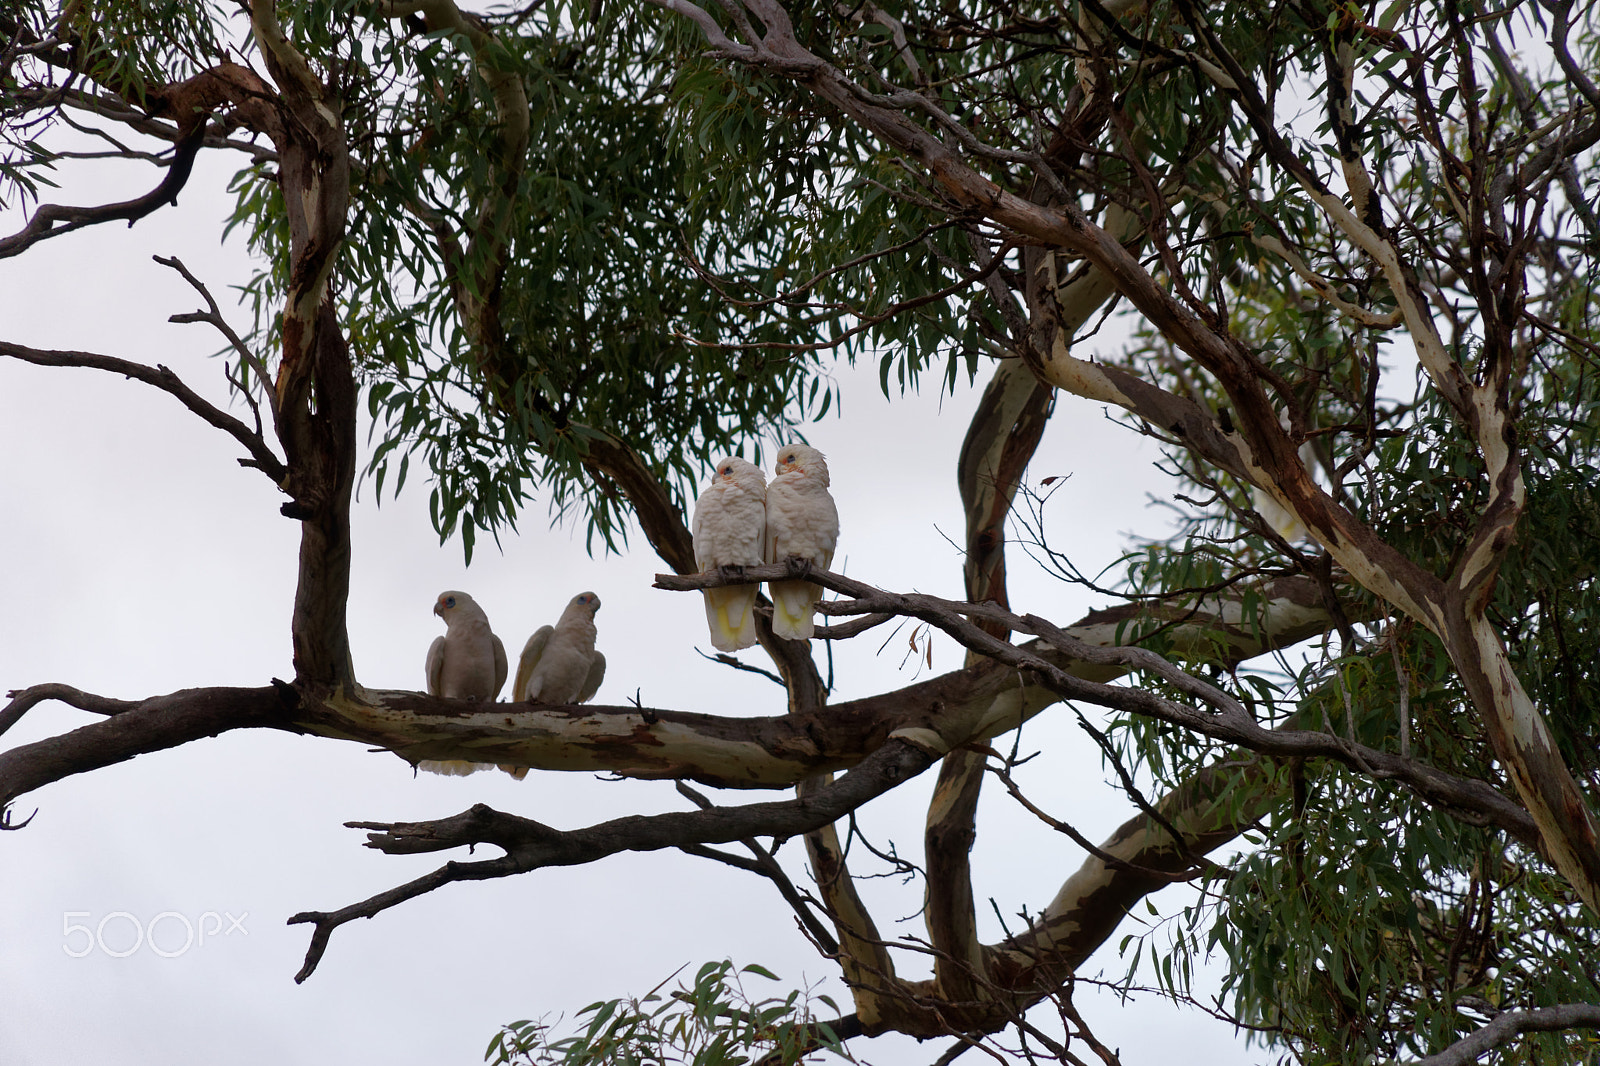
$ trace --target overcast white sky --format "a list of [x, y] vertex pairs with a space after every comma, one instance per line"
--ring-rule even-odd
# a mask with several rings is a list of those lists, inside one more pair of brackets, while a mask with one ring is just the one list
[[[337, 932], [319, 969], [303, 987], [293, 983], [309, 933], [284, 921], [297, 910], [338, 908], [430, 870], [447, 856], [392, 858], [366, 849], [345, 820], [416, 820], [451, 815], [478, 801], [564, 827], [685, 805], [667, 783], [605, 782], [586, 775], [416, 777], [400, 758], [350, 743], [249, 730], [58, 782], [22, 800], [16, 815], [39, 814], [28, 828], [0, 840], [0, 1066], [58, 1063], [473, 1064], [501, 1022], [572, 1012], [597, 999], [647, 991], [678, 967], [726, 958], [765, 965], [793, 985], [832, 977], [769, 886], [746, 874], [674, 853], [620, 856], [594, 865], [447, 888]], [[263, 475], [237, 467], [238, 446], [150, 387], [91, 370], [37, 368], [0, 358], [0, 691], [50, 681], [127, 699], [203, 685], [257, 685], [292, 676], [288, 628], [298, 531]], [[350, 626], [357, 675], [372, 687], [420, 688], [425, 648], [442, 627], [429, 609], [441, 589], [469, 590], [512, 650], [584, 588], [600, 593], [599, 642], [611, 665], [598, 699], [744, 716], [782, 713], [781, 692], [768, 681], [702, 660], [694, 648], [709, 648], [698, 597], [650, 589], [659, 561], [644, 544], [627, 557], [587, 557], [581, 529], [552, 528], [537, 504], [499, 550], [484, 539], [469, 570], [456, 542], [440, 546], [426, 516], [427, 485], [415, 477], [400, 499], [374, 506], [368, 484], [356, 508]], [[169, 325], [166, 317], [201, 306], [184, 282], [149, 257], [177, 255], [221, 298], [249, 273], [241, 245], [217, 245], [233, 160], [202, 160], [177, 211], [55, 239], [0, 265], [0, 337], [38, 347], [86, 350], [169, 366], [216, 403], [228, 401], [210, 327]], [[844, 405], [808, 435], [828, 456], [843, 527], [837, 565], [882, 587], [960, 596], [955, 459], [976, 392], [882, 400], [871, 368], [844, 374]], [[1141, 440], [1108, 424], [1099, 407], [1065, 396], [1029, 476], [1072, 475], [1051, 503], [1052, 538], [1090, 574], [1115, 559], [1131, 529], [1159, 532], [1167, 519], [1146, 498], [1165, 489]], [[1078, 849], [989, 794], [980, 817], [975, 890], [986, 940], [1000, 935], [987, 899], [1008, 916], [1042, 907], [1082, 858]], [[1132, 813], [1063, 707], [1028, 725], [1023, 746], [1045, 749], [1022, 779], [1037, 800], [1098, 840]], [[1158, 1002], [1128, 1006], [1084, 993], [1085, 1016], [1128, 1066], [1171, 1058], [1201, 1064], [1253, 1057], [1224, 1025]], [[918, 676], [901, 637], [879, 630], [834, 651], [839, 700], [900, 686]], [[916, 858], [932, 773], [867, 807], [862, 820], [874, 838]], [[156, 944], [171, 954], [206, 914], [242, 916], [242, 930], [218, 935], [168, 959], [145, 946], [119, 959], [64, 933], [65, 923], [99, 926], [113, 952], [132, 946], [134, 928], [164, 913]], [[1013, 549], [1014, 606], [1068, 623], [1101, 602], [1043, 576]], [[886, 879], [863, 882], [886, 936], [920, 932], [920, 886]], [[93, 716], [45, 704], [3, 738], [7, 747], [71, 730]], [[857, 1056], [878, 1064], [930, 1063], [944, 1047], [888, 1038], [857, 1043]], [[934, 672], [958, 668], [960, 651], [936, 640]], [[1121, 973], [1113, 942], [1087, 969]], [[0, 233], [17, 231], [26, 219], [13, 205], [0, 213]], [[92, 203], [98, 192], [69, 187], [58, 200]], [[773, 794], [722, 793], [722, 802], [751, 802]], [[802, 878], [798, 844], [789, 844], [788, 867]], [[122, 199], [149, 186], [137, 183], [103, 198]]]

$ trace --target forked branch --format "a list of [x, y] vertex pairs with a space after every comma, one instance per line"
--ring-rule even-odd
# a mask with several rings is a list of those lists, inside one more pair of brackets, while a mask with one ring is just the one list
[[0, 354], [41, 366], [92, 368], [139, 380], [171, 395], [204, 421], [230, 435], [250, 452], [250, 459], [241, 461], [262, 471], [277, 484], [281, 484], [287, 474], [287, 467], [272, 451], [263, 437], [237, 418], [217, 408], [193, 391], [168, 367], [160, 365], [154, 367], [121, 358], [79, 351], [40, 350], [0, 339]]
[[688, 845], [725, 843], [762, 836], [794, 837], [827, 825], [925, 770], [938, 756], [905, 739], [892, 739], [848, 773], [799, 799], [622, 818], [581, 829], [563, 831], [480, 805], [452, 818], [422, 823], [346, 823], [354, 828], [370, 829], [367, 846], [391, 854], [413, 854], [486, 843], [505, 849], [505, 856], [476, 862], [452, 862], [422, 877], [335, 912], [303, 912], [288, 919], [290, 924], [314, 924], [312, 942], [296, 982], [304, 981], [315, 969], [335, 928], [357, 918], [369, 918], [400, 903], [455, 881], [496, 878], [547, 867], [586, 864], [623, 851], [651, 851]]
[[[832, 604], [836, 613], [889, 613], [922, 619], [950, 635], [964, 646], [1023, 671], [1058, 696], [1163, 721], [1251, 751], [1278, 756], [1328, 758], [1373, 779], [1395, 781], [1435, 806], [1478, 824], [1491, 824], [1542, 852], [1543, 840], [1529, 812], [1483, 781], [1453, 775], [1423, 763], [1362, 745], [1326, 732], [1265, 729], [1233, 697], [1145, 648], [1092, 646], [1034, 615], [1019, 616], [990, 604], [973, 604], [924, 595], [887, 592], [797, 560], [689, 576], [657, 575], [656, 587], [682, 590], [801, 578], [855, 599]], [[1204, 711], [1140, 689], [1099, 683], [1074, 674], [1028, 648], [1007, 643], [982, 630], [973, 619], [996, 621], [1014, 631], [1032, 634], [1057, 651], [1088, 663], [1149, 672], [1205, 705]]]

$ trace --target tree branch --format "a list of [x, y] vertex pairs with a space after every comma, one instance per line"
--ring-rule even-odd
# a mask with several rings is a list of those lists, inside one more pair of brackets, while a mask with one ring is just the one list
[[1589, 1004], [1566, 1004], [1557, 1006], [1504, 1012], [1498, 1015], [1487, 1025], [1441, 1051], [1416, 1061], [1412, 1066], [1463, 1066], [1476, 1062], [1488, 1052], [1527, 1032], [1548, 1032], [1579, 1028], [1600, 1029], [1600, 1006]]
[[192, 390], [170, 369], [161, 365], [153, 367], [120, 358], [77, 351], [40, 350], [0, 339], [0, 356], [8, 356], [40, 366], [91, 368], [134, 378], [170, 394], [210, 425], [227, 433], [244, 446], [251, 456], [249, 463], [280, 485], [287, 475], [287, 467], [271, 450], [263, 438], [239, 419], [215, 407]]
[[[1035, 676], [1040, 684], [1059, 696], [1164, 721], [1249, 750], [1272, 755], [1329, 758], [1364, 775], [1405, 785], [1426, 801], [1448, 810], [1470, 812], [1544, 852], [1544, 841], [1527, 811], [1482, 781], [1456, 776], [1419, 762], [1354, 743], [1327, 733], [1263, 729], [1236, 699], [1141, 647], [1094, 647], [1036, 616], [1018, 616], [989, 604], [962, 603], [919, 594], [888, 593], [797, 560], [746, 568], [739, 574], [719, 572], [690, 576], [657, 575], [656, 588], [696, 589], [774, 580], [808, 580], [855, 599], [837, 603], [839, 610], [851, 612], [886, 612], [919, 618], [946, 632], [966, 647]], [[1091, 681], [1039, 656], [1036, 649], [1006, 643], [981, 630], [969, 617], [999, 621], [1012, 630], [1038, 635], [1044, 643], [1069, 657], [1095, 665], [1148, 671], [1211, 709], [1205, 712], [1141, 690]], [[1001, 722], [978, 726], [980, 735], [985, 728], [1002, 729]], [[901, 735], [924, 735], [912, 729], [901, 729]], [[1013, 720], [1002, 726], [1010, 729], [1020, 722]]]
[[141, 754], [176, 746], [233, 729], [269, 727], [292, 729], [290, 709], [277, 688], [207, 688], [183, 690], [130, 704], [93, 697], [80, 700], [81, 692], [62, 686], [41, 686], [19, 692], [4, 714], [9, 717], [44, 699], [59, 699], [109, 717], [63, 734], [0, 752], [0, 807], [7, 806], [21, 795], [62, 778], [122, 762]]
[[495, 878], [546, 867], [586, 864], [622, 851], [651, 851], [688, 845], [723, 843], [761, 836], [793, 837], [832, 822], [922, 772], [938, 757], [909, 740], [895, 739], [884, 745], [850, 772], [806, 796], [792, 800], [622, 818], [577, 830], [562, 831], [478, 804], [454, 818], [420, 823], [346, 823], [353, 828], [371, 829], [366, 846], [391, 854], [415, 854], [489, 842], [504, 849], [506, 856], [477, 862], [452, 862], [420, 878], [335, 912], [304, 912], [289, 918], [289, 924], [314, 924], [312, 942], [296, 982], [304, 981], [315, 969], [335, 928], [357, 918], [370, 918], [395, 905], [455, 881]]
[[131, 200], [91, 207], [79, 207], [49, 204], [40, 205], [24, 228], [16, 233], [0, 240], [0, 259], [17, 256], [42, 240], [108, 221], [126, 220], [130, 225], [168, 204], [175, 205], [178, 193], [184, 188], [192, 172], [193, 163], [205, 139], [205, 122], [191, 122], [176, 145], [173, 156], [166, 164], [167, 172], [159, 184], [150, 192]]
[[[748, 860], [699, 845], [679, 846], [687, 853], [710, 858], [757, 874], [771, 881], [817, 947], [830, 956], [838, 952], [839, 946], [777, 861], [774, 851], [763, 847], [755, 837], [745, 837], [739, 841], [754, 857]], [[715, 804], [681, 780], [676, 786], [678, 791], [702, 809], [713, 809]]]
[[94, 695], [66, 685], [46, 683], [8, 692], [6, 697], [11, 701], [0, 713], [0, 735], [4, 734], [35, 706], [44, 701], [57, 701], [82, 710], [109, 716], [137, 708], [142, 704], [138, 701], [125, 701]]

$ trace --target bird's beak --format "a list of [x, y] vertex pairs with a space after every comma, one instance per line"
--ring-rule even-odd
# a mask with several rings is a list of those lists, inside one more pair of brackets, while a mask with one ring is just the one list
[[442, 618], [444, 613], [444, 608], [441, 602], [436, 602], [432, 610], [432, 612]]

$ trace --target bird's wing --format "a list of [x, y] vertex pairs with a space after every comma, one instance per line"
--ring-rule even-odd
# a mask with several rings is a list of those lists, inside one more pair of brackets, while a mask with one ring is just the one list
[[492, 702], [497, 699], [504, 685], [508, 675], [508, 659], [503, 643], [499, 637], [491, 634], [494, 662], [494, 685], [490, 700]]
[[428, 694], [434, 696], [441, 696], [441, 677], [445, 654], [445, 638], [441, 636], [434, 639], [427, 654], [425, 667], [426, 687]]
[[515, 701], [522, 702], [527, 700], [526, 687], [542, 656], [545, 648], [553, 632], [553, 626], [547, 625], [540, 628], [528, 638], [520, 655], [518, 668], [511, 696]]
[[782, 476], [778, 476], [768, 487], [765, 502], [765, 526], [763, 540], [763, 559], [767, 562], [782, 562], [782, 553], [789, 536], [791, 513], [794, 503], [793, 494], [789, 490], [789, 482]]
[[696, 567], [702, 572], [711, 568], [709, 533], [707, 526], [708, 515], [714, 508], [714, 498], [709, 490], [697, 500], [692, 518], [691, 531], [693, 549]]
[[1308, 537], [1308, 531], [1298, 517], [1278, 503], [1274, 498], [1258, 487], [1252, 487], [1252, 506], [1271, 527], [1288, 541], [1295, 542]]
[[766, 511], [764, 498], [748, 493], [713, 496], [707, 494], [697, 504], [694, 528], [694, 546], [696, 565], [703, 571], [730, 565], [753, 565], [763, 561], [766, 533]]
[[[786, 474], [774, 479], [767, 496], [768, 561], [777, 562], [791, 556], [798, 556], [826, 568], [830, 567], [837, 541], [838, 527], [837, 509], [826, 487], [801, 488], [790, 481], [791, 475]], [[768, 590], [773, 602], [772, 628], [775, 635], [788, 640], [809, 640], [814, 634], [813, 612], [823, 589], [814, 583], [801, 581], [768, 582]]]
[[586, 703], [595, 696], [604, 678], [606, 667], [606, 660], [604, 654], [596, 651], [593, 655], [585, 682], [574, 703]]
[[781, 482], [776, 478], [769, 488], [765, 504], [765, 520], [762, 556], [765, 562], [778, 562], [777, 545], [784, 527], [782, 514], [783, 504], [783, 494]]

